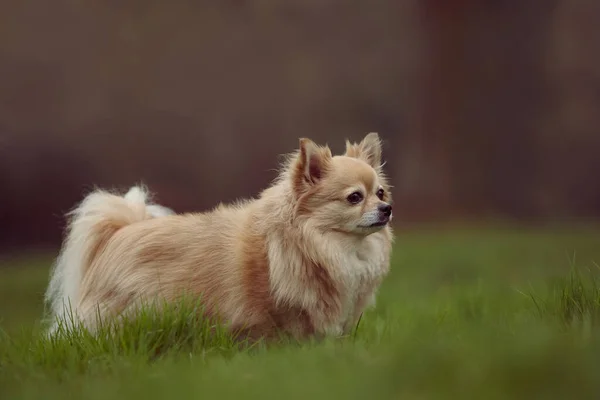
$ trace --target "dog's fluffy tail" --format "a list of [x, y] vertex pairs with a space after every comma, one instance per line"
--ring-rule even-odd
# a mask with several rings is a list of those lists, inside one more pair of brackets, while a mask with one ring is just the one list
[[147, 219], [171, 215], [174, 211], [160, 205], [148, 203], [149, 194], [146, 188], [142, 186], [134, 186], [123, 196], [117, 195], [101, 190], [97, 190], [87, 195], [81, 203], [72, 211], [68, 214], [69, 218], [65, 240], [60, 253], [50, 273], [50, 281], [45, 296], [46, 304], [53, 319], [51, 331], [55, 330], [58, 320], [72, 320], [76, 313], [75, 308], [79, 298], [80, 283], [95, 256], [102, 250], [110, 238], [120, 229], [128, 225]]

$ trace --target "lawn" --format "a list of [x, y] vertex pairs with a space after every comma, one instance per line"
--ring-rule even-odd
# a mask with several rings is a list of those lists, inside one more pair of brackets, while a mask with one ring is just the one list
[[269, 348], [235, 349], [224, 334], [208, 338], [201, 323], [182, 314], [135, 322], [109, 339], [95, 340], [83, 334], [56, 341], [43, 340], [38, 331], [38, 322], [43, 309], [41, 303], [51, 260], [48, 256], [11, 257], [0, 260], [0, 349], [0, 398], [64, 399], [68, 396], [93, 399], [168, 398], [266, 398], [283, 399], [334, 398], [352, 399], [505, 398], [600, 398], [600, 293], [596, 285], [600, 278], [600, 228], [571, 228], [521, 229], [504, 227], [500, 229], [435, 229], [404, 232], [399, 228], [391, 273], [380, 292], [376, 308], [365, 315], [353, 336], [319, 343], [288, 343]]

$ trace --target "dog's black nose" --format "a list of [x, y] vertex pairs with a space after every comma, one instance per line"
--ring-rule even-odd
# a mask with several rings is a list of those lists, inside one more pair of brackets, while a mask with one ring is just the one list
[[392, 206], [389, 204], [387, 204], [383, 203], [378, 206], [378, 210], [386, 216], [389, 217], [392, 213]]

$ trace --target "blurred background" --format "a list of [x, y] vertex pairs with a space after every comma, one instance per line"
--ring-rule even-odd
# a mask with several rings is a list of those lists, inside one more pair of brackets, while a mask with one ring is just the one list
[[142, 181], [158, 194], [157, 200], [179, 212], [205, 210], [221, 202], [255, 195], [273, 179], [280, 155], [296, 149], [299, 137], [306, 136], [342, 152], [345, 139], [359, 140], [370, 131], [378, 131], [385, 142], [384, 155], [394, 188], [398, 224], [408, 225], [453, 220], [479, 221], [489, 219], [534, 223], [595, 219], [600, 216], [600, 67], [599, 0], [494, 1], [456, 0], [372, 0], [364, 3], [333, 0], [246, 1], [222, 0], [217, 2], [137, 0], [95, 2], [75, 0], [8, 0], [0, 3], [0, 252], [9, 252], [25, 248], [59, 246], [64, 228], [63, 214], [95, 186], [124, 188]]

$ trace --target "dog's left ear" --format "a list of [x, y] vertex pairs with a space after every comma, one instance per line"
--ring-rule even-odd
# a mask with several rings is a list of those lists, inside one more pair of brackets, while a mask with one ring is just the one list
[[300, 149], [295, 172], [298, 183], [302, 186], [309, 185], [313, 185], [317, 183], [323, 178], [327, 171], [332, 158], [332, 154], [329, 148], [319, 146], [311, 140], [303, 137], [300, 141]]
[[378, 169], [381, 167], [382, 157], [382, 144], [379, 135], [375, 132], [371, 132], [358, 144], [346, 141], [346, 151], [345, 155], [349, 157], [359, 158], [371, 165], [374, 169]]

